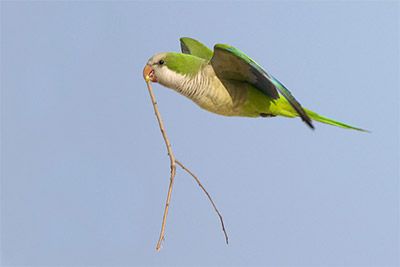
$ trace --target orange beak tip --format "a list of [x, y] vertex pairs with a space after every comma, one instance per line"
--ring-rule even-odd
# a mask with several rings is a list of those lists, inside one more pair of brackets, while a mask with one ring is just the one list
[[155, 76], [154, 74], [154, 70], [150, 65], [146, 64], [143, 70], [143, 77], [146, 82], [150, 81], [155, 82], [157, 81]]

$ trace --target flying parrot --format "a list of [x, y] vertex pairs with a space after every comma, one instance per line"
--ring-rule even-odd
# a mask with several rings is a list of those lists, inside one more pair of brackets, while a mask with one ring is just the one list
[[150, 58], [144, 68], [143, 73], [144, 78], [172, 89], [185, 96], [207, 111], [226, 116], [259, 117], [271, 117], [280, 116], [292, 118], [300, 117], [310, 128], [314, 129], [312, 120], [344, 128], [362, 131], [366, 130], [345, 124], [320, 115], [312, 111], [302, 107], [287, 88], [275, 78], [264, 70], [261, 66], [237, 48], [224, 44], [216, 44], [213, 51], [198, 41], [191, 38], [184, 37], [180, 39], [182, 53], [169, 52], [156, 54]]

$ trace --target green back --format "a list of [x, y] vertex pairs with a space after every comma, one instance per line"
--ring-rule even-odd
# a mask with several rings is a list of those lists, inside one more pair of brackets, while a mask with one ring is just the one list
[[207, 62], [204, 60], [198, 57], [186, 54], [170, 52], [166, 55], [165, 59], [165, 63], [167, 67], [171, 70], [183, 75], [187, 75], [192, 76], [196, 74]]

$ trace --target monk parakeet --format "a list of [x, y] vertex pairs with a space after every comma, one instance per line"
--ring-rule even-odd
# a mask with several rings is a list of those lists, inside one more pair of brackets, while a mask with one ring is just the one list
[[157, 82], [180, 93], [190, 99], [205, 110], [218, 114], [228, 116], [259, 117], [270, 117], [281, 116], [293, 118], [299, 116], [309, 127], [314, 128], [312, 120], [344, 128], [365, 131], [365, 130], [342, 123], [322, 116], [312, 111], [302, 107], [287, 88], [275, 78], [264, 70], [261, 66], [237, 48], [224, 44], [216, 44], [213, 51], [198, 41], [190, 38], [180, 38], [182, 53], [169, 52], [156, 54], [149, 59], [143, 71], [144, 78], [153, 82]]

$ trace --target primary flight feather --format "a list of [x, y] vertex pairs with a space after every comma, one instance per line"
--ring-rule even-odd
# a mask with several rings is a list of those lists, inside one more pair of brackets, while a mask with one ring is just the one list
[[291, 117], [300, 117], [309, 127], [314, 128], [312, 120], [344, 128], [365, 131], [365, 130], [342, 123], [322, 116], [301, 106], [288, 89], [274, 77], [266, 72], [261, 66], [237, 48], [224, 44], [216, 44], [213, 51], [200, 42], [191, 38], [180, 38], [182, 53], [169, 52], [165, 53], [158, 53], [149, 59], [143, 71], [144, 77], [174, 90], [190, 99], [202, 108], [214, 113], [227, 116], [260, 117], [273, 117], [278, 116]]

